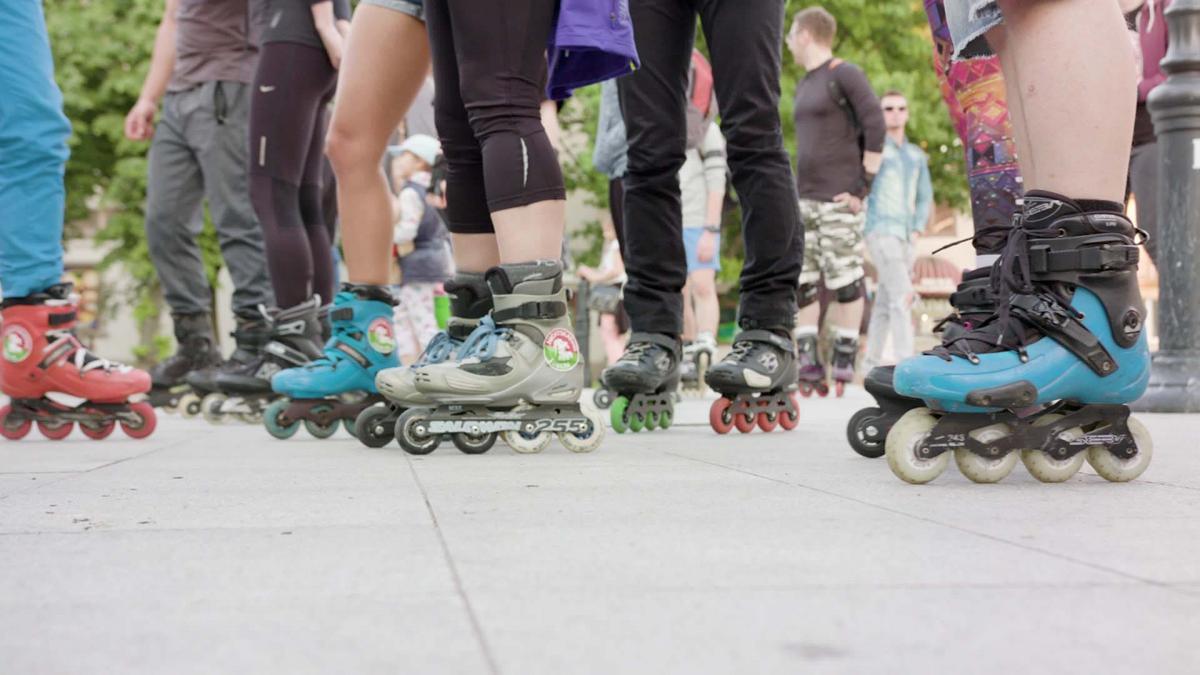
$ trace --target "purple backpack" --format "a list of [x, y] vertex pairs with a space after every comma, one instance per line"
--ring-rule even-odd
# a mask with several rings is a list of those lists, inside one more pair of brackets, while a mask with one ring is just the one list
[[574, 89], [630, 73], [637, 69], [640, 63], [637, 54], [627, 0], [561, 0], [554, 32], [550, 39], [547, 52], [549, 71], [547, 95], [551, 100], [562, 100], [570, 97]]

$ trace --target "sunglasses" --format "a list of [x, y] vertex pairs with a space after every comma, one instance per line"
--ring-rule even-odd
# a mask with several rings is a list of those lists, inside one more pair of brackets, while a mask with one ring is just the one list
[[909, 109], [905, 106], [886, 106], [882, 109], [887, 112], [892, 112], [899, 111], [903, 112]]

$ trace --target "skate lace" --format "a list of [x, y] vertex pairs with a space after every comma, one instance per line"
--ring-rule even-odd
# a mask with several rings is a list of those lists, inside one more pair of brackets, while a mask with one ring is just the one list
[[471, 358], [477, 358], [482, 361], [493, 357], [497, 346], [501, 340], [508, 338], [511, 333], [511, 329], [496, 325], [491, 315], [484, 317], [476, 328], [464, 341], [457, 351], [457, 360], [461, 361]]
[[1027, 348], [1030, 342], [1026, 329], [1026, 321], [1012, 313], [1012, 297], [1018, 295], [1031, 295], [1041, 300], [1044, 306], [1054, 313], [1079, 319], [1084, 315], [1071, 307], [1071, 297], [1065, 288], [1057, 285], [1037, 283], [1032, 278], [1028, 253], [1028, 235], [1022, 227], [1012, 231], [1001, 257], [1001, 262], [991, 269], [990, 285], [997, 298], [1010, 298], [1010, 302], [1001, 302], [993, 315], [963, 334], [925, 353], [950, 361], [954, 355], [962, 357], [974, 363], [978, 362], [978, 354], [1000, 351], [1017, 351], [1022, 361], [1027, 360]]
[[749, 361], [754, 350], [754, 342], [750, 341], [738, 341], [733, 344], [730, 354], [723, 361], [737, 363], [743, 363]]
[[456, 349], [461, 343], [453, 338], [447, 332], [443, 331], [436, 334], [431, 340], [422, 354], [413, 366], [435, 364], [445, 362], [453, 356]]
[[96, 370], [101, 370], [107, 372], [125, 372], [131, 370], [130, 366], [108, 360], [92, 354], [78, 339], [73, 333], [65, 331], [52, 331], [45, 334], [52, 340], [48, 350], [53, 351], [65, 341], [71, 345], [72, 351], [69, 356], [75, 368], [84, 373]]

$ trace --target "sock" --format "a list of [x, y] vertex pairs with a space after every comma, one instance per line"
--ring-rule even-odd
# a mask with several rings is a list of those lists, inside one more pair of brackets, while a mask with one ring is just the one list
[[818, 333], [818, 327], [815, 325], [801, 325], [795, 327], [793, 331], [793, 335], [795, 339], [799, 339], [803, 337], [807, 337], [816, 336]]
[[835, 333], [836, 337], [841, 339], [857, 341], [860, 332], [856, 329], [837, 328]]

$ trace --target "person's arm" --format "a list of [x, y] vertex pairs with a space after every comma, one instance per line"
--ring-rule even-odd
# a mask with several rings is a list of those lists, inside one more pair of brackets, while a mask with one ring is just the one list
[[175, 66], [179, 0], [165, 0], [163, 15], [157, 30], [152, 53], [151, 65], [142, 86], [138, 99], [125, 118], [124, 130], [127, 138], [131, 140], [149, 140], [154, 134], [154, 122], [159, 102], [166, 90]]
[[344, 44], [344, 39], [337, 27], [333, 0], [314, 0], [310, 6], [315, 28], [324, 46], [329, 59], [335, 70], [340, 68]]
[[929, 219], [933, 201], [933, 192], [927, 157], [922, 157], [917, 187], [914, 218], [910, 230], [910, 234], [924, 233]]
[[835, 69], [835, 78], [842, 70], [840, 82], [862, 128], [865, 142], [864, 150], [863, 165], [868, 177], [868, 184], [878, 172], [882, 163], [882, 155], [886, 134], [886, 128], [880, 102], [864, 73], [856, 67]]
[[416, 190], [410, 189], [403, 189], [395, 201], [397, 216], [395, 225], [393, 242], [397, 244], [405, 244], [414, 240], [417, 235], [426, 206]]
[[340, 35], [345, 39], [349, 36], [352, 13], [349, 0], [334, 0], [335, 25]]
[[700, 149], [703, 161], [706, 190], [706, 212], [703, 231], [697, 243], [697, 257], [700, 262], [711, 262], [717, 255], [716, 244], [722, 217], [726, 188], [726, 174], [728, 167], [726, 156], [726, 142], [717, 124], [711, 122]]

